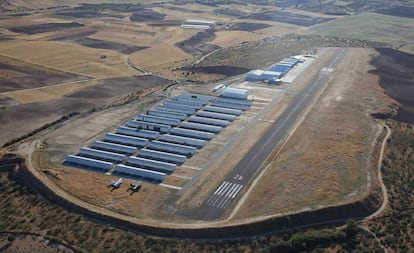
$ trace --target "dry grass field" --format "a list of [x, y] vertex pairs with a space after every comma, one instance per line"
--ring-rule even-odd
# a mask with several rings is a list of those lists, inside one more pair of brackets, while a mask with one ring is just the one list
[[71, 93], [93, 85], [97, 84], [97, 81], [86, 81], [84, 82], [79, 82], [71, 83], [60, 85], [56, 85], [37, 88], [26, 90], [13, 91], [1, 93], [1, 95], [8, 97], [22, 104], [30, 103], [43, 102], [57, 99], [61, 98], [66, 95]]
[[[333, 73], [333, 77], [319, 100], [278, 155], [271, 160], [267, 169], [261, 180], [253, 190], [236, 216], [240, 218], [298, 211], [302, 208], [318, 208], [322, 206], [331, 205], [357, 198], [363, 193], [367, 192], [371, 175], [369, 170], [371, 153], [381, 128], [371, 117], [371, 113], [386, 110], [393, 101], [385, 95], [378, 85], [378, 77], [367, 72], [373, 67], [368, 64], [375, 51], [360, 49], [353, 49]], [[359, 92], [355, 93], [358, 88]]]
[[121, 76], [131, 76], [137, 72], [132, 70], [124, 63], [124, 59], [122, 55], [111, 50], [95, 49], [59, 42], [51, 41], [30, 41], [16, 40], [11, 43], [7, 41], [0, 42], [0, 54], [20, 59], [34, 64], [57, 69], [71, 73], [96, 78], [105, 78]]

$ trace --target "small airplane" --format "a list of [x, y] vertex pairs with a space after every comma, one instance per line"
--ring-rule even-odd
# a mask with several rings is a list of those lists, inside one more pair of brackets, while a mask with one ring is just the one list
[[108, 188], [110, 187], [114, 188], [112, 190], [119, 188], [123, 181], [123, 180], [124, 179], [120, 178], [116, 181], [111, 181], [110, 186], [109, 184]]
[[131, 186], [127, 189], [127, 193], [130, 189], [131, 190], [131, 194], [130, 194], [131, 196], [134, 192], [138, 192], [142, 187], [142, 181], [138, 181], [136, 185], [132, 184], [129, 185]]

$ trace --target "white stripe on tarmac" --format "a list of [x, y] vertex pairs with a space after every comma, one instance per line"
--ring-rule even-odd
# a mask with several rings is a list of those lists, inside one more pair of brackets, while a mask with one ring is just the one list
[[243, 185], [239, 185], [237, 189], [231, 196], [231, 198], [235, 198], [235, 197], [241, 189], [242, 189]]
[[225, 196], [226, 198], [230, 196], [229, 195], [235, 190], [233, 189], [237, 189], [235, 188], [239, 185], [238, 184], [234, 184], [231, 188], [227, 193]]
[[232, 199], [231, 198], [227, 198], [222, 204], [217, 207], [220, 208], [224, 208], [230, 204]]
[[217, 195], [221, 195], [225, 192], [226, 188], [232, 183], [227, 182], [226, 182], [224, 187], [217, 193]]
[[213, 193], [216, 194], [220, 191], [223, 186], [224, 188], [224, 184], [227, 182], [225, 181], [218, 187], [220, 188], [216, 188], [218, 189]]
[[222, 192], [218, 194], [218, 195], [222, 196], [226, 194], [230, 189], [232, 187], [233, 183], [229, 183], [223, 190]]

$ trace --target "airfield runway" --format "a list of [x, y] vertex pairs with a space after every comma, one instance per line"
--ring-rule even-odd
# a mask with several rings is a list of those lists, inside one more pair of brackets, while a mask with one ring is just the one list
[[232, 171], [199, 208], [190, 212], [186, 212], [186, 216], [193, 219], [206, 220], [212, 220], [220, 218], [233, 203], [241, 191], [245, 188], [271, 152], [278, 143], [282, 140], [285, 135], [293, 126], [299, 116], [310, 103], [314, 96], [327, 81], [329, 78], [329, 74], [342, 58], [347, 49], [338, 49], [317, 75], [311, 80], [301, 92], [296, 95], [291, 103], [279, 118], [274, 122], [270, 128], [247, 154], [243, 158]]

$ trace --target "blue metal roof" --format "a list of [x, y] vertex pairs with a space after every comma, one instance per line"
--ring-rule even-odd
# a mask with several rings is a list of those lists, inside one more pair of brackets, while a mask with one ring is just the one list
[[108, 162], [94, 159], [90, 158], [83, 157], [71, 155], [68, 155], [65, 160], [65, 163], [80, 165], [86, 167], [104, 170], [105, 171], [107, 171], [111, 169], [113, 165], [113, 163]]
[[164, 161], [165, 162], [174, 163], [178, 165], [180, 165], [185, 162], [185, 161], [187, 158], [186, 156], [165, 152], [153, 150], [145, 149], [141, 149], [139, 153], [139, 157], [150, 158], [156, 160]]
[[136, 147], [119, 144], [116, 144], [108, 142], [98, 141], [94, 141], [91, 146], [92, 148], [99, 149], [107, 151], [130, 155], [135, 153], [137, 150], [137, 148]]
[[116, 173], [120, 173], [130, 175], [141, 178], [145, 178], [158, 181], [162, 181], [165, 178], [166, 174], [161, 172], [153, 171], [141, 168], [139, 168], [132, 166], [128, 166], [120, 164], [116, 166], [115, 171]]

